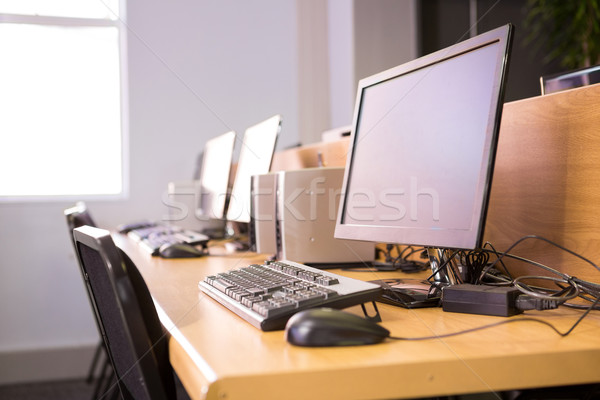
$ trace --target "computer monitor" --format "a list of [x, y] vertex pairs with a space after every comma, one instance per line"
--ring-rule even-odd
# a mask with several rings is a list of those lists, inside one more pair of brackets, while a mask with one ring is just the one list
[[281, 115], [276, 115], [247, 129], [244, 134], [227, 214], [227, 220], [245, 223], [250, 223], [250, 218], [251, 177], [254, 175], [264, 174], [269, 172], [274, 152], [277, 139], [281, 126]]
[[365, 240], [446, 249], [474, 249], [481, 246], [503, 102], [504, 86], [513, 30], [511, 25], [507, 25], [402, 65], [361, 80], [358, 89], [351, 136], [335, 233], [335, 238]]
[[550, 75], [540, 76], [541, 94], [543, 95], [593, 84], [600, 83], [600, 64], [571, 71]]
[[199, 204], [195, 214], [201, 219], [211, 219], [222, 220], [225, 216], [225, 209], [228, 190], [230, 173], [236, 135], [235, 131], [230, 131], [211, 139], [205, 143], [202, 160], [199, 181], [200, 189]]

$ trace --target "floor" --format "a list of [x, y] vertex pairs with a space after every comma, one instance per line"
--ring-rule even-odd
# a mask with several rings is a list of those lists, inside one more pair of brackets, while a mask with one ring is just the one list
[[[71, 380], [67, 381], [56, 381], [0, 386], [0, 400], [45, 400], [49, 399], [56, 400], [111, 400], [115, 398], [111, 393], [100, 396], [96, 399], [92, 399], [95, 385], [86, 383], [85, 380]], [[430, 399], [429, 400], [552, 400], [596, 400], [600, 399], [599, 385], [583, 385], [574, 387], [560, 388], [552, 388], [538, 391], [496, 394], [492, 393], [478, 394]], [[178, 384], [177, 399], [189, 399], [183, 388]]]
[[[95, 387], [95, 383], [88, 383], [83, 379], [79, 380], [74, 380], [54, 381], [31, 383], [8, 385], [0, 385], [0, 400], [114, 400], [120, 398], [109, 386], [108, 391], [104, 388], [102, 393], [94, 397]], [[184, 400], [189, 400], [189, 397], [178, 378], [175, 380], [177, 395], [177, 399]]]
[[5, 400], [39, 400], [46, 399], [69, 400], [91, 400], [95, 385], [87, 383], [83, 380], [57, 381], [0, 386], [0, 399]]

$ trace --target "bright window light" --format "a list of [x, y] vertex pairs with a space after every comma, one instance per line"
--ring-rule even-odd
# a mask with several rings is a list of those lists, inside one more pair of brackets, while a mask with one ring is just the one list
[[108, 19], [116, 19], [119, 14], [118, 0], [0, 0], [0, 13], [47, 16]]
[[[0, 23], [0, 50], [3, 60], [0, 64], [0, 141], [0, 200], [35, 199], [49, 196], [56, 197], [120, 195], [124, 194], [121, 72], [119, 42], [119, 28], [115, 26], [56, 25], [12, 23]], [[19, 0], [15, 3], [46, 3], [41, 1], [27, 1]], [[47, 3], [61, 3], [66, 6], [73, 2], [64, 0]], [[5, 11], [5, 1], [0, 0], [0, 11]], [[76, 1], [97, 4], [98, 0], [92, 2]]]

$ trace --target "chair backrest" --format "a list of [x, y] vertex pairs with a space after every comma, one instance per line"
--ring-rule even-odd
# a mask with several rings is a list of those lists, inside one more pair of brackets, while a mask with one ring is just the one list
[[96, 227], [96, 225], [84, 202], [78, 202], [72, 207], [68, 208], [63, 211], [67, 219], [67, 222], [69, 229], [70, 234], [75, 228], [86, 225]]
[[73, 230], [78, 227], [85, 226], [97, 227], [85, 203], [79, 200], [73, 207], [68, 208], [64, 210], [64, 214], [67, 220], [68, 232], [75, 250], [76, 256], [78, 256], [77, 251], [73, 237]]
[[[76, 228], [87, 225], [88, 226], [96, 227], [95, 223], [84, 202], [77, 202], [74, 206], [64, 210], [64, 215], [66, 216], [68, 231], [81, 271], [83, 277], [85, 282], [85, 275], [76, 246], [73, 235], [73, 230]], [[100, 334], [102, 334], [102, 330], [97, 315], [95, 315], [97, 324]], [[88, 290], [88, 295], [93, 309], [94, 302]]]
[[117, 248], [108, 231], [88, 226], [83, 226], [73, 230], [74, 241], [84, 274], [86, 284], [116, 376], [122, 396], [126, 399], [170, 399], [176, 397], [173, 373], [168, 354], [168, 337], [164, 332], [146, 284], [132, 261], [121, 251]]

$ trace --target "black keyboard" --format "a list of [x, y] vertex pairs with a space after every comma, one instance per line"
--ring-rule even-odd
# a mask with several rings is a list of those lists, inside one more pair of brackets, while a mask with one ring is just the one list
[[262, 265], [256, 264], [207, 277], [199, 283], [199, 289], [254, 326], [264, 331], [283, 329], [288, 319], [295, 313], [305, 309], [319, 307], [344, 308], [375, 300], [380, 296], [382, 290], [379, 285], [350, 278], [289, 261], [272, 261]]
[[138, 243], [141, 247], [152, 255], [158, 255], [160, 247], [167, 244], [183, 243], [193, 245], [206, 245], [210, 237], [203, 234], [171, 225], [156, 225], [149, 227], [144, 227], [139, 229], [131, 230], [127, 235]]

